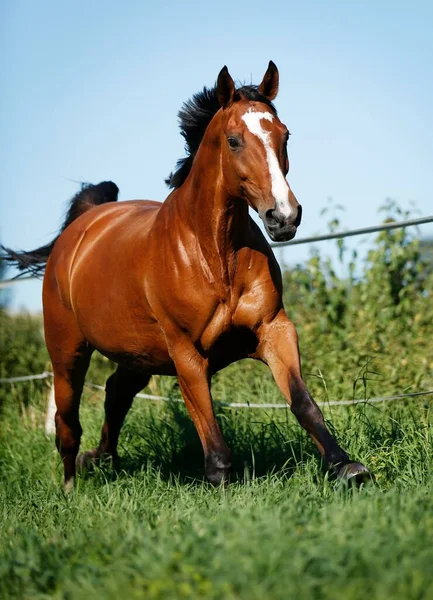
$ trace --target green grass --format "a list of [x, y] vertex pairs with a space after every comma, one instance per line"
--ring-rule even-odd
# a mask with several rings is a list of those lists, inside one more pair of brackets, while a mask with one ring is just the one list
[[[433, 483], [433, 414], [427, 402], [416, 400], [386, 405], [326, 410], [347, 450], [375, 471], [376, 484], [355, 491], [328, 480], [322, 471], [317, 453], [290, 413], [283, 411], [239, 411], [220, 409], [219, 414], [226, 437], [235, 454], [233, 482], [227, 489], [213, 489], [202, 480], [202, 451], [196, 434], [182, 405], [157, 405], [137, 399], [124, 427], [120, 447], [121, 460], [115, 472], [108, 464], [79, 479], [75, 491], [66, 497], [60, 489], [61, 467], [53, 442], [43, 434], [44, 402], [41, 383], [34, 387], [30, 407], [6, 401], [3, 409], [0, 452], [0, 597], [11, 598], [301, 598], [335, 599], [380, 598], [433, 598]], [[259, 370], [241, 364], [216, 380], [215, 396], [226, 399], [242, 376], [264, 389], [263, 401], [282, 399]], [[83, 448], [96, 443], [102, 416], [102, 394], [86, 392], [82, 409]], [[171, 380], [162, 380], [160, 390], [170, 391]]]

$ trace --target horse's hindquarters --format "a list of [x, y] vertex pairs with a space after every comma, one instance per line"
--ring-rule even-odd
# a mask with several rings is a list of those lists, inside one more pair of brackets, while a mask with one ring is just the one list
[[135, 201], [100, 207], [90, 210], [71, 224], [60, 237], [47, 264], [44, 286], [44, 313], [50, 353], [64, 346], [71, 331], [85, 343], [126, 366], [149, 370], [169, 369], [170, 361], [164, 336], [146, 298], [146, 283], [149, 270], [147, 255], [148, 236], [160, 204]]

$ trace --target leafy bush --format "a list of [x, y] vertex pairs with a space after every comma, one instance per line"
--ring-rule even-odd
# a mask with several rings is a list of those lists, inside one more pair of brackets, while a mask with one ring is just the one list
[[[314, 251], [307, 263], [284, 273], [286, 311], [297, 326], [300, 339], [304, 370], [310, 380], [310, 386], [317, 395], [328, 389], [334, 397], [351, 396], [350, 386], [353, 385], [353, 392], [356, 396], [360, 381], [363, 396], [367, 380], [371, 394], [399, 393], [408, 388], [433, 387], [433, 347], [432, 336], [426, 335], [433, 321], [433, 280], [431, 268], [420, 252], [420, 241], [414, 228], [383, 231], [377, 237], [364, 262], [360, 262], [355, 249], [347, 259], [348, 251], [343, 240], [338, 240], [340, 276], [333, 262]], [[408, 218], [410, 213], [401, 211], [392, 201], [383, 207], [387, 214], [386, 222]], [[333, 219], [330, 224], [331, 230], [339, 226], [339, 219]]]

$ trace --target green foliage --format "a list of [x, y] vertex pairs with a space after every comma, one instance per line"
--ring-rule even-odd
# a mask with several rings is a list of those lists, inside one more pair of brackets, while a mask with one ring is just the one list
[[433, 238], [425, 238], [420, 241], [420, 251], [421, 257], [423, 261], [426, 265], [426, 269], [429, 273], [433, 271]]
[[[137, 399], [121, 433], [118, 466], [104, 465], [78, 479], [77, 489], [66, 498], [60, 488], [62, 466], [52, 440], [43, 435], [47, 382], [0, 385], [0, 398], [4, 399], [0, 433], [0, 598], [228, 598], [288, 598], [332, 600], [433, 598], [432, 550], [433, 518], [433, 424], [431, 396], [392, 403], [323, 409], [326, 417], [350, 455], [366, 464], [376, 475], [375, 485], [351, 491], [323, 475], [315, 448], [287, 410], [234, 410], [215, 407], [234, 460], [232, 483], [227, 490], [213, 489], [203, 481], [203, 456], [198, 437], [183, 404], [159, 404]], [[364, 262], [340, 240], [336, 264], [315, 251], [305, 265], [284, 274], [286, 307], [299, 332], [304, 375], [316, 400], [372, 397], [433, 388], [433, 271], [413, 229], [379, 233]], [[3, 311], [0, 315], [0, 378], [50, 370], [39, 317], [9, 316]], [[214, 377], [213, 398], [222, 401], [283, 402], [266, 366], [244, 360]], [[103, 393], [86, 387], [81, 410], [84, 449], [96, 445], [103, 417]], [[103, 384], [114, 365], [96, 354], [87, 380]], [[177, 380], [156, 376], [150, 384], [150, 392], [178, 398]], [[386, 204], [386, 219], [406, 217], [393, 203]], [[330, 229], [339, 228], [339, 220], [332, 215]]]
[[8, 315], [5, 311], [0, 311], [0, 347], [1, 351], [0, 372], [0, 378], [11, 377], [35, 373], [39, 373], [49, 366], [49, 358], [43, 342], [43, 326], [41, 317], [33, 317], [27, 314], [23, 314], [12, 317]]
[[[427, 334], [433, 321], [433, 274], [425, 254], [420, 254], [420, 242], [415, 229], [396, 229], [380, 233], [362, 264], [356, 250], [349, 252], [343, 240], [338, 240], [339, 258], [338, 265], [314, 251], [309, 261], [284, 275], [286, 310], [298, 328], [304, 369], [311, 389], [316, 396], [323, 397], [323, 390], [334, 398], [357, 396], [356, 390], [360, 389], [361, 397], [368, 396], [364, 385], [358, 386], [361, 378], [364, 384], [368, 379], [370, 396], [392, 394], [411, 388], [433, 388], [433, 337]], [[390, 200], [383, 208], [386, 212], [386, 222], [408, 218], [409, 214], [400, 209]], [[330, 223], [331, 231], [339, 227], [339, 220], [334, 217]]]
[[[48, 354], [43, 341], [42, 326], [42, 318], [23, 314], [12, 317], [0, 308], [0, 378], [6, 378], [39, 373], [50, 367]], [[7, 398], [17, 406], [28, 406], [32, 398], [46, 387], [46, 381], [30, 381], [14, 385], [0, 384], [0, 409]]]

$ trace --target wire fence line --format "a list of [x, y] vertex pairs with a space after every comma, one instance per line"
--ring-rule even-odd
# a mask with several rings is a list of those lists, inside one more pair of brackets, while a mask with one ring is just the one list
[[[396, 395], [385, 397], [379, 397], [367, 399], [339, 400], [333, 400], [317, 402], [320, 407], [337, 406], [354, 406], [360, 404], [370, 404], [393, 401], [424, 396], [433, 395], [433, 390], [429, 390]], [[240, 403], [234, 403], [219, 401], [214, 402], [219, 406], [229, 408], [270, 409], [288, 409], [287, 403], [256, 403], [252, 402]], [[53, 377], [53, 372], [45, 371], [39, 374], [0, 379], [0, 384], [11, 384], [36, 380], [48, 379]], [[138, 393], [135, 397], [156, 401], [183, 403], [183, 399], [149, 394]], [[105, 391], [105, 387], [101, 385], [90, 382], [85, 382], [87, 387], [103, 391]]]
[[[335, 232], [327, 234], [319, 235], [296, 239], [285, 242], [277, 242], [269, 244], [273, 248], [279, 248], [287, 246], [291, 246], [344, 238], [390, 230], [407, 227], [417, 226], [429, 223], [433, 223], [433, 216], [428, 216], [419, 218], [400, 221], [396, 221], [373, 226], [340, 232]], [[31, 275], [22, 277], [19, 275], [10, 279], [0, 280], [0, 289], [8, 287], [24, 281], [35, 280], [40, 280], [40, 278]]]
[[42, 372], [42, 373], [34, 375], [27, 375], [8, 378], [0, 378], [0, 384], [5, 383], [17, 383], [34, 380], [40, 380], [45, 379], [49, 377], [52, 377], [52, 373], [47, 371]]
[[416, 226], [433, 222], [433, 216], [421, 217], [423, 218], [405, 220], [396, 222], [384, 223], [380, 225], [346, 231], [347, 232], [337, 232], [297, 239], [285, 242], [271, 243], [271, 247], [276, 248], [287, 246], [297, 245], [321, 241], [339, 239], [378, 232], [400, 228]]
[[[336, 406], [352, 406], [362, 404], [378, 403], [391, 401], [421, 396], [433, 395], [433, 390], [385, 397], [379, 397], [368, 399], [340, 400], [333, 400], [320, 402], [316, 402], [319, 407]], [[289, 409], [288, 403], [255, 403], [251, 402], [243, 403], [230, 403], [222, 401], [213, 401], [219, 406], [230, 408], [272, 409]], [[172, 398], [138, 393], [135, 397], [158, 401], [183, 403], [183, 398]], [[105, 391], [105, 387], [97, 384], [87, 383], [86, 386], [100, 390]]]

